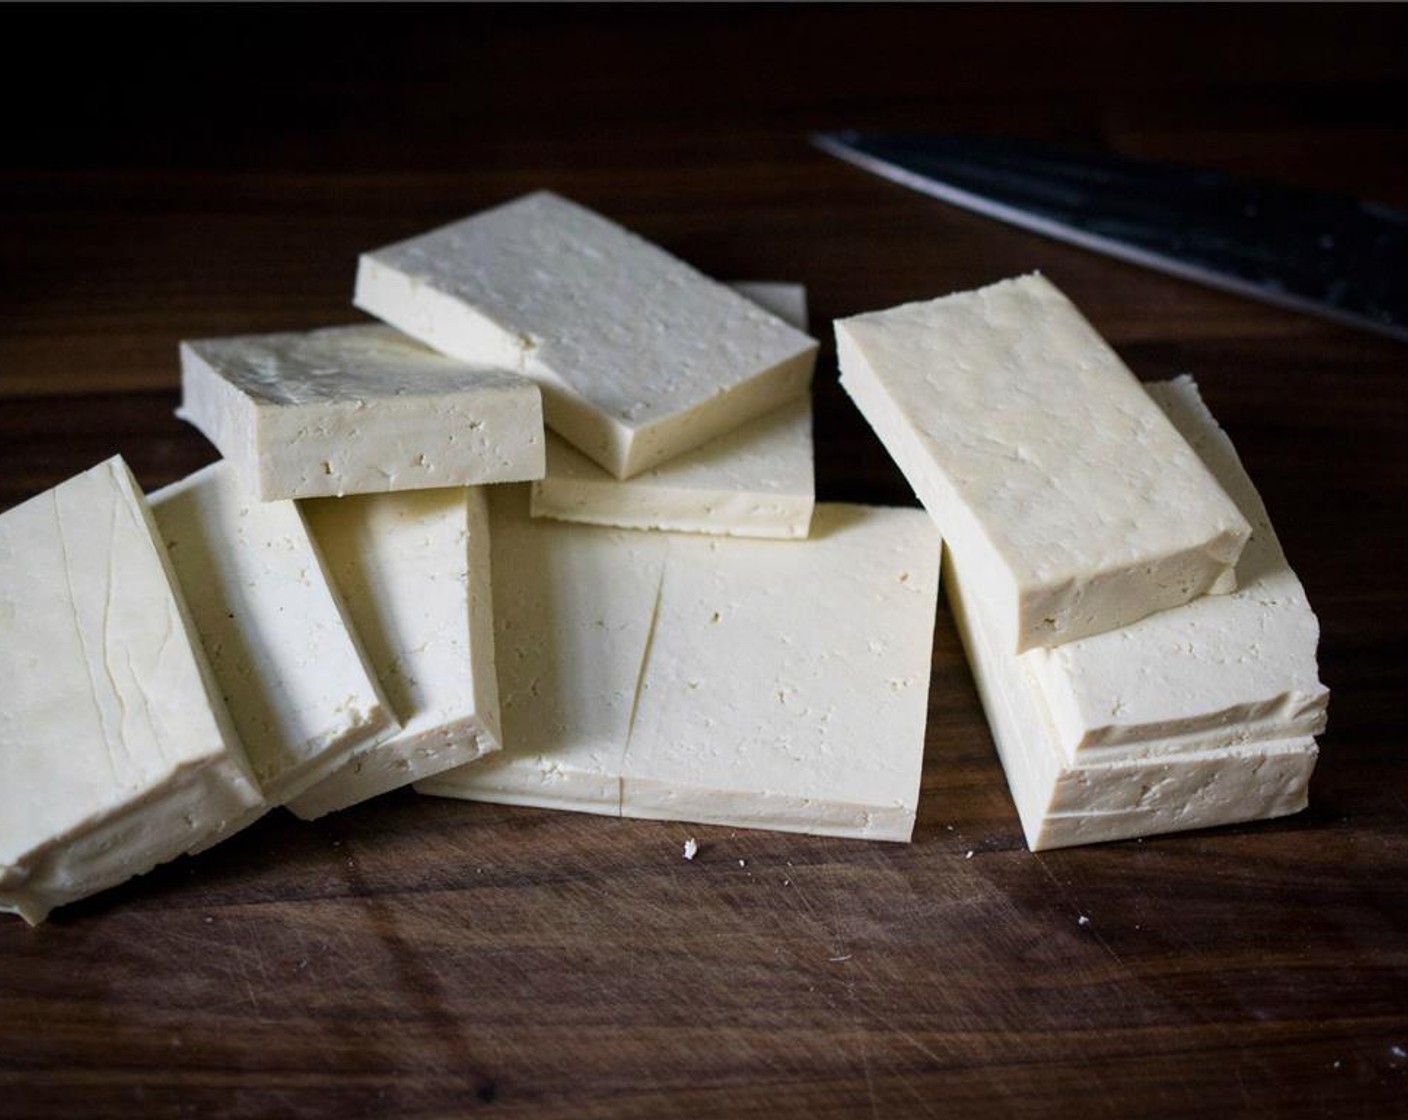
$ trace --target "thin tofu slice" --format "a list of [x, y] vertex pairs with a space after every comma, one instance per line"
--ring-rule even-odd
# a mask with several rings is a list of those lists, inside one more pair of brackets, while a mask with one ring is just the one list
[[494, 619], [505, 749], [499, 753], [416, 784], [420, 792], [512, 804], [619, 815], [621, 769], [640, 675], [661, 582], [668, 539], [662, 534], [603, 529], [529, 519], [527, 487], [494, 487], [491, 494]]
[[481, 800], [876, 839], [908, 840], [917, 805], [938, 571], [939, 539], [922, 511], [818, 506], [816, 535], [800, 543], [619, 531], [536, 520], [495, 497], [495, 582], [506, 737], [504, 753], [416, 785], [423, 792]]
[[0, 907], [37, 924], [52, 908], [92, 895], [179, 855], [206, 847], [257, 817], [265, 807], [200, 647], [148, 506], [123, 460], [115, 457], [0, 515], [0, 810]]
[[234, 465], [247, 489], [265, 501], [443, 487], [540, 478], [544, 470], [542, 405], [537, 387], [512, 371], [450, 359], [379, 323], [310, 331], [196, 340], [181, 345], [183, 399], [179, 414], [199, 428]]
[[673, 537], [622, 774], [622, 815], [907, 842], [914, 827], [922, 765], [941, 541], [923, 511], [823, 504], [817, 507], [814, 536], [802, 543]]
[[395, 733], [400, 727], [371, 670], [295, 501], [260, 502], [241, 486], [228, 461], [219, 461], [150, 496], [151, 506], [215, 677], [266, 799], [279, 806], [325, 778], [355, 750]]
[[970, 292], [836, 321], [842, 383], [937, 522], [972, 592], [991, 605], [996, 642], [1015, 653], [1118, 629], [1149, 615], [1234, 586], [1233, 569], [1251, 529], [1230, 498], [1108, 345], [1063, 295], [1037, 274]]
[[356, 305], [452, 357], [518, 370], [541, 384], [547, 423], [563, 438], [618, 478], [630, 477], [693, 449], [805, 392], [811, 380], [816, 341], [646, 241], [579, 205], [547, 192], [539, 192], [361, 257], [355, 292]]
[[[626, 480], [617, 479], [555, 435], [548, 435], [546, 475], [532, 486], [532, 516], [639, 529], [657, 529], [778, 538], [806, 537], [815, 501], [811, 408], [809, 396], [802, 396], [665, 464]], [[801, 330], [806, 327], [806, 295], [801, 285], [756, 283], [731, 286]]]
[[490, 550], [487, 508], [482, 488], [451, 488], [311, 501], [303, 504], [309, 523], [387, 698], [402, 722], [400, 733], [357, 751], [328, 777], [288, 804], [297, 815], [309, 820], [481, 757], [501, 746], [490, 577]]
[[1292, 814], [1305, 807], [1318, 749], [1312, 737], [1233, 745], [1187, 752], [1158, 752], [1141, 757], [1071, 762], [1066, 759], [1019, 658], [993, 644], [988, 636], [995, 624], [983, 614], [981, 600], [967, 585], [952, 553], [947, 554], [943, 579], [948, 599], [966, 650], [1029, 848], [1034, 851], [1237, 823]]
[[1238, 589], [1230, 594], [1203, 598], [1141, 620], [1123, 629], [1023, 655], [1066, 757], [1072, 760], [1218, 747], [1233, 741], [1284, 740], [1316, 735], [1324, 730], [1329, 693], [1319, 679], [1316, 655], [1320, 627], [1302, 586], [1289, 565], [1265, 509], [1232, 444], [1205, 406], [1192, 379], [1186, 377], [1145, 387], [1236, 503], [1254, 530], [1237, 566]]

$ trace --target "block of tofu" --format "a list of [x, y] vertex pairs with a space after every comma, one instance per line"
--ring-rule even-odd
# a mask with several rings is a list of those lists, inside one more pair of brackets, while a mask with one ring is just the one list
[[264, 500], [319, 497], [541, 478], [544, 468], [542, 404], [538, 388], [512, 371], [448, 358], [381, 324], [363, 324], [310, 331], [187, 341], [181, 345], [182, 401], [178, 414], [201, 430], [235, 466], [246, 488]]
[[481, 757], [502, 745], [495, 666], [488, 516], [483, 488], [471, 487], [319, 499], [303, 503], [308, 521], [385, 694], [401, 721], [401, 732], [354, 752], [336, 771], [288, 804], [298, 816], [312, 819]]
[[1059, 644], [1114, 629], [1209, 593], [1232, 589], [1234, 568], [1251, 528], [1215, 479], [1106, 343], [1063, 295], [1041, 276], [1031, 275], [971, 292], [836, 321], [836, 336], [844, 386], [934, 518], [975, 592], [992, 605], [999, 643], [1014, 652]]
[[[806, 537], [815, 496], [810, 398], [804, 395], [669, 462], [628, 479], [617, 479], [555, 435], [548, 434], [546, 475], [532, 485], [532, 516], [641, 529], [660, 529], [781, 538]], [[801, 330], [806, 326], [805, 290], [801, 285], [756, 283], [731, 286]]]
[[423, 792], [480, 800], [875, 839], [908, 840], [919, 795], [940, 541], [922, 512], [819, 505], [813, 537], [801, 543], [620, 531], [529, 519], [521, 492], [518, 509], [494, 496], [495, 591], [506, 738], [504, 753], [416, 785]]
[[149, 496], [151, 505], [211, 668], [266, 800], [278, 806], [327, 776], [354, 750], [394, 733], [400, 727], [370, 668], [295, 501], [260, 502], [241, 486], [228, 461], [217, 462]]
[[399, 329], [453, 357], [515, 369], [540, 383], [547, 422], [558, 434], [617, 477], [629, 477], [684, 453], [803, 393], [811, 383], [816, 341], [672, 256], [593, 212], [548, 192], [539, 192], [360, 257], [354, 303]]
[[85, 897], [222, 838], [259, 815], [265, 807], [199, 646], [149, 508], [124, 462], [116, 457], [0, 515], [0, 791], [0, 907], [37, 924], [55, 907]]
[[1070, 762], [1063, 754], [1020, 657], [994, 645], [987, 637], [992, 624], [983, 615], [980, 598], [966, 585], [952, 552], [946, 554], [943, 577], [946, 593], [968, 656], [1029, 848], [1033, 851], [1174, 832], [1282, 816], [1303, 810], [1318, 750], [1312, 737], [1306, 737], [1201, 749], [1183, 753], [1157, 752], [1140, 757]]
[[808, 541], [791, 543], [678, 536], [672, 539], [622, 774], [622, 815], [892, 841], [909, 841], [914, 826], [922, 765], [941, 544], [938, 534], [922, 511], [821, 503]]
[[1320, 628], [1300, 583], [1288, 564], [1262, 502], [1230, 442], [1204, 404], [1191, 377], [1145, 387], [1239, 507], [1253, 531], [1237, 565], [1237, 591], [1226, 595], [1206, 597], [1135, 622], [1126, 628], [1023, 655], [1064, 753], [1070, 760], [1216, 747], [1239, 741], [1282, 740], [1318, 735], [1325, 727], [1328, 692], [1319, 680], [1316, 653]]
[[668, 539], [664, 534], [593, 528], [529, 518], [527, 487], [493, 487], [490, 495], [494, 618], [505, 750], [417, 784], [420, 792], [505, 803], [619, 815], [621, 768], [640, 675], [659, 591]]

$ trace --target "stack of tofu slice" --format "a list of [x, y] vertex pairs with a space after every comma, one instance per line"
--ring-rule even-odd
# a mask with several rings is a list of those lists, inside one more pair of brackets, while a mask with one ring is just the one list
[[917, 807], [940, 552], [939, 534], [921, 511], [813, 504], [809, 392], [816, 342], [783, 318], [804, 318], [798, 289], [730, 290], [583, 207], [539, 193], [362, 258], [354, 301], [386, 323], [191, 342], [182, 346], [183, 411], [225, 458], [146, 499], [115, 459], [0, 517], [0, 854], [0, 906], [37, 922], [51, 909], [222, 839], [277, 804], [309, 819], [413, 782], [429, 794], [905, 841]]
[[1142, 387], [1068, 300], [1035, 274], [971, 292], [837, 321], [836, 333], [844, 386], [898, 464], [945, 537], [945, 584], [1030, 847], [1034, 850], [1279, 816], [1303, 809], [1329, 699], [1316, 670], [1317, 623], [1249, 478], [1189, 378]]

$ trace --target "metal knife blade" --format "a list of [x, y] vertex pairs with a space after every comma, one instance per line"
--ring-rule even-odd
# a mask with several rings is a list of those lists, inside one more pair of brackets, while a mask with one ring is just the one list
[[1034, 231], [1159, 270], [1408, 341], [1408, 213], [1372, 203], [1218, 172], [999, 137], [830, 132], [815, 135], [812, 142], [827, 152], [913, 189]]

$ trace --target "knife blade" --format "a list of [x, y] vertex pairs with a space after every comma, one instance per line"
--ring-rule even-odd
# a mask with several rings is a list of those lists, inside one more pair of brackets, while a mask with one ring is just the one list
[[1408, 213], [1366, 201], [1207, 170], [1017, 139], [961, 135], [873, 134], [847, 131], [815, 134], [817, 147], [874, 173], [949, 202], [1049, 236], [1165, 272], [1408, 341]]

